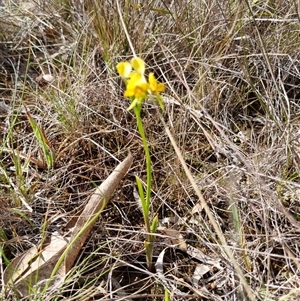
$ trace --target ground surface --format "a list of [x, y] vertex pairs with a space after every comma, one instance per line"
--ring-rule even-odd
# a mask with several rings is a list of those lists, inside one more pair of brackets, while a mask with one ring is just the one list
[[[107, 300], [113, 296], [118, 300], [286, 300], [300, 300], [300, 269], [299, 256], [300, 222], [299, 139], [300, 131], [299, 14], [300, 8], [296, 1], [149, 1], [148, 5], [135, 1], [120, 1], [119, 12], [116, 0], [98, 1], [20, 1], [4, 0], [0, 5], [0, 242], [2, 256], [0, 274], [3, 300]], [[80, 206], [130, 152], [134, 155], [133, 165], [101, 215], [82, 251], [68, 280], [55, 290], [51, 287], [41, 296], [38, 287], [31, 296], [21, 297], [9, 290], [2, 274], [10, 261], [34, 245], [39, 245], [45, 234], [51, 235], [58, 229], [62, 229]], [[136, 52], [147, 64], [147, 72], [154, 72], [157, 78], [167, 86], [164, 93], [165, 111], [161, 112], [156, 103], [149, 101], [144, 105], [142, 116], [151, 153], [153, 175], [151, 216], [158, 214], [160, 225], [154, 249], [154, 260], [159, 262], [150, 273], [145, 266], [145, 230], [139, 204], [135, 195], [135, 175], [146, 181], [145, 156], [133, 113], [127, 111], [130, 102], [123, 97], [124, 86], [115, 69], [117, 62], [131, 59], [132, 55], [120, 18], [121, 13]], [[234, 264], [211, 222], [167, 135], [165, 126], [169, 127], [185, 161], [234, 259]], [[42, 145], [30, 123], [30, 117], [35, 122], [54, 161], [47, 161]]]

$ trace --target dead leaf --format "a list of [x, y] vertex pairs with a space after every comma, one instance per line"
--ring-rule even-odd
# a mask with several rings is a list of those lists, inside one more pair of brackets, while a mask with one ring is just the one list
[[213, 259], [213, 258], [206, 255], [201, 251], [197, 248], [194, 247], [190, 245], [188, 245], [187, 251], [186, 251], [188, 255], [190, 255], [192, 258], [197, 259], [197, 260], [213, 266], [219, 269], [223, 269], [222, 268], [220, 264], [220, 259]]
[[193, 286], [197, 288], [199, 283], [199, 282], [205, 274], [211, 270], [211, 269], [212, 268], [205, 264], [197, 264], [197, 265], [194, 271], [193, 276]]
[[[196, 287], [194, 287], [190, 285], [185, 281], [183, 281], [175, 276], [176, 275], [166, 274], [164, 272], [164, 257], [167, 249], [171, 248], [169, 246], [161, 251], [157, 259], [155, 266], [156, 272], [158, 277], [163, 283], [166, 288], [175, 295], [187, 298], [189, 294], [178, 289], [178, 287], [185, 287], [194, 292], [199, 296], [203, 297], [203, 298], [211, 300], [211, 296], [209, 292], [206, 291], [205, 287], [200, 290]], [[220, 301], [222, 300], [215, 296], [214, 300], [216, 300]]]
[[170, 237], [172, 244], [181, 249], [186, 251], [187, 249], [187, 245], [181, 233], [178, 231], [177, 230], [164, 227], [158, 227], [157, 230], [162, 232], [166, 235]]
[[[14, 259], [6, 269], [4, 273], [4, 280], [5, 284], [12, 284], [21, 296], [27, 296], [29, 292], [27, 288], [31, 288], [38, 282], [44, 280], [48, 280], [54, 267], [56, 264], [57, 260], [61, 255], [67, 246], [68, 240], [57, 233], [59, 232], [54, 232], [51, 237], [50, 243], [39, 253], [38, 247], [34, 246], [21, 255]], [[64, 275], [58, 275], [60, 278]]]
[[[64, 263], [65, 273], [68, 273], [72, 267], [80, 251], [91, 231], [96, 221], [96, 218], [91, 224], [87, 225], [90, 221], [95, 215], [100, 214], [107, 204], [117, 186], [124, 177], [128, 171], [132, 163], [133, 159], [132, 155], [130, 153], [116, 168], [100, 186], [96, 190], [88, 202], [86, 206], [79, 217], [72, 231], [72, 234], [70, 242], [71, 247], [69, 250]], [[78, 238], [77, 235], [80, 231], [81, 233]], [[86, 229], [83, 232], [82, 229]]]
[[54, 77], [52, 75], [48, 74], [41, 74], [35, 78], [36, 83], [40, 86], [44, 86], [54, 81]]
[[173, 293], [177, 293], [175, 294], [181, 296], [186, 296], [187, 294], [182, 292], [178, 289], [177, 288], [177, 282], [172, 279], [167, 278], [164, 273], [164, 258], [166, 250], [171, 247], [167, 247], [161, 251], [157, 259], [155, 266], [156, 272], [158, 277], [164, 284], [166, 288]]
[[7, 285], [12, 285], [17, 292], [22, 296], [28, 296], [32, 287], [44, 280], [49, 282], [54, 269], [64, 255], [64, 261], [62, 266], [55, 275], [55, 279], [51, 279], [51, 286], [61, 282], [72, 267], [80, 251], [91, 231], [96, 221], [95, 216], [99, 216], [101, 212], [105, 207], [117, 186], [126, 174], [131, 166], [133, 159], [130, 153], [116, 168], [102, 184], [97, 188], [88, 201], [86, 206], [80, 215], [74, 227], [70, 231], [68, 236], [64, 237], [56, 232], [52, 234], [50, 240], [42, 250], [35, 246], [13, 260], [4, 272], [4, 283]]

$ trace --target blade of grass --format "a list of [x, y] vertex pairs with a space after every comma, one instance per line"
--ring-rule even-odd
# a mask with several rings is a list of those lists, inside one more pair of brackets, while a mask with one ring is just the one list
[[45, 161], [48, 169], [52, 169], [54, 167], [55, 159], [55, 155], [52, 149], [51, 148], [50, 144], [46, 137], [44, 132], [42, 129], [37, 123], [28, 111], [27, 109], [26, 111], [27, 117], [31, 126], [35, 136], [38, 141], [39, 145], [41, 148], [43, 152]]

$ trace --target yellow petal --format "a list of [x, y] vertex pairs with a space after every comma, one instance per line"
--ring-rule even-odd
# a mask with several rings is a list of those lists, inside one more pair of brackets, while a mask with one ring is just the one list
[[150, 88], [151, 92], [158, 93], [163, 92], [165, 88], [163, 83], [158, 83], [153, 73], [149, 73], [149, 90]]
[[132, 96], [136, 98], [144, 98], [147, 96], [149, 87], [148, 83], [143, 83], [139, 85], [128, 85], [124, 95], [128, 97], [132, 97]]
[[162, 83], [158, 83], [156, 92], [161, 93], [159, 92], [164, 92], [165, 88], [165, 85]]
[[144, 85], [142, 84], [147, 84], [147, 82], [144, 76], [138, 73], [134, 72], [129, 75], [129, 79], [127, 83], [127, 89], [134, 89], [134, 87]]
[[130, 97], [129, 98], [134, 96], [134, 89], [126, 89], [124, 92], [124, 96], [126, 97]]
[[147, 94], [147, 89], [144, 88], [146, 87], [138, 86], [136, 87], [135, 88], [134, 94], [135, 98], [139, 99], [143, 99], [146, 98]]
[[127, 88], [124, 93], [124, 96], [127, 97], [142, 98], [146, 98], [148, 89], [148, 85], [149, 84], [145, 83], [138, 86], [127, 86]]
[[119, 74], [122, 78], [128, 78], [131, 72], [132, 68], [131, 64], [128, 62], [120, 62], [116, 67]]
[[157, 85], [157, 81], [153, 73], [149, 73], [149, 81], [150, 89], [151, 91], [155, 91]]
[[133, 59], [132, 57], [131, 63], [132, 67], [135, 71], [141, 75], [144, 75], [145, 69], [145, 63], [142, 59], [138, 57], [134, 57]]

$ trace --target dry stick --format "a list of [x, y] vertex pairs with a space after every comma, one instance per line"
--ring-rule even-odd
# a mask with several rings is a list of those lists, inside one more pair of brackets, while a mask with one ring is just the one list
[[183, 158], [181, 152], [176, 143], [168, 127], [166, 125], [165, 128], [166, 132], [173, 146], [183, 168], [198, 197], [200, 200], [201, 204], [205, 211], [221, 242], [221, 246], [225, 249], [224, 250], [231, 261], [240, 279], [240, 280], [244, 287], [251, 301], [255, 301], [256, 300], [245, 278], [241, 269], [237, 263], [228, 245], [213, 216], [207, 204], [194, 179]]
[[118, 0], [116, 2], [117, 4], [117, 8], [121, 23], [126, 36], [128, 42], [134, 57], [136, 57], [136, 53], [132, 43], [124, 21], [120, 7], [119, 1]]

